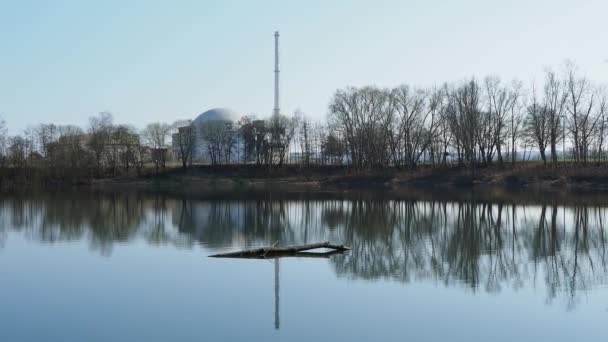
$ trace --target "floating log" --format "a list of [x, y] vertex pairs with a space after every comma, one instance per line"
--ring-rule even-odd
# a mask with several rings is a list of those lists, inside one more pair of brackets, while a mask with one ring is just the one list
[[[343, 245], [334, 245], [327, 242], [322, 242], [320, 243], [282, 247], [270, 247], [253, 249], [234, 252], [211, 255], [208, 257], [225, 258], [274, 258], [287, 256], [318, 257], [328, 257], [331, 255], [349, 250], [351, 249]], [[333, 249], [333, 251], [323, 253], [307, 252], [308, 251], [321, 248]]]
[[326, 259], [334, 255], [341, 254], [345, 251], [337, 250], [333, 250], [326, 252], [311, 252], [303, 251], [305, 252], [287, 253], [269, 253], [265, 255], [259, 255], [253, 254], [249, 255], [230, 255], [226, 256], [222, 255], [211, 255], [208, 257], [219, 258], [227, 258], [250, 259], [265, 259], [292, 258], [313, 258]]

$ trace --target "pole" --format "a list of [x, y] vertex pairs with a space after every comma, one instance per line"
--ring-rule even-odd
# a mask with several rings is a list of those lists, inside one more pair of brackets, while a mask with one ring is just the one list
[[280, 113], [279, 104], [279, 76], [280, 72], [279, 67], [279, 31], [275, 31], [274, 35], [275, 39], [275, 60], [274, 77], [275, 75], [274, 84], [274, 114], [277, 115]]

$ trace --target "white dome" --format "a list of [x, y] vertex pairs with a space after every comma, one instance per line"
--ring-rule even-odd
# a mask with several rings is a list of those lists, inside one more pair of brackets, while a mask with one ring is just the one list
[[193, 124], [199, 125], [205, 122], [212, 121], [225, 121], [236, 122], [240, 120], [241, 116], [236, 112], [229, 109], [223, 108], [215, 108], [204, 112], [201, 114], [194, 120]]

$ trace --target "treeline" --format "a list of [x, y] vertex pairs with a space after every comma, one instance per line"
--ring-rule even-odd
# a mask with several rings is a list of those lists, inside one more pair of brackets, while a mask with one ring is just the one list
[[487, 77], [482, 80], [473, 79], [425, 89], [403, 85], [393, 89], [373, 87], [349, 88], [337, 90], [330, 102], [326, 123], [313, 123], [298, 111], [290, 118], [279, 114], [264, 121], [245, 118], [234, 128], [209, 123], [203, 138], [207, 141], [212, 164], [233, 163], [254, 163], [271, 166], [287, 163], [307, 166], [333, 164], [346, 165], [358, 170], [394, 168], [413, 169], [422, 164], [438, 167], [454, 164], [469, 168], [472, 172], [479, 166], [514, 164], [518, 161], [539, 160], [546, 164], [556, 165], [560, 162], [582, 165], [606, 160], [606, 92], [604, 87], [595, 84], [579, 74], [575, 66], [567, 64], [562, 72], [546, 71], [540, 87], [534, 84], [527, 88], [519, 81], [505, 82], [496, 77]]
[[37, 180], [48, 182], [62, 182], [85, 181], [95, 178], [113, 177], [121, 175], [132, 174], [143, 175], [145, 165], [154, 165], [157, 170], [164, 166], [167, 159], [167, 143], [173, 126], [161, 123], [153, 123], [140, 130], [128, 125], [115, 124], [110, 113], [104, 112], [90, 118], [88, 126], [84, 128], [72, 125], [41, 124], [27, 129], [20, 135], [8, 136], [5, 122], [1, 121], [0, 140], [0, 160], [1, 176], [13, 180], [31, 182]]
[[320, 123], [314, 123], [301, 112], [297, 111], [290, 117], [280, 114], [271, 116], [264, 120], [257, 119], [253, 116], [245, 116], [237, 123], [218, 121], [210, 121], [202, 123], [200, 127], [196, 127], [191, 123], [178, 129], [178, 134], [174, 134], [173, 138], [176, 143], [176, 157], [181, 161], [184, 168], [192, 164], [194, 151], [197, 144], [202, 148], [208, 162], [213, 165], [224, 164], [253, 164], [266, 167], [279, 167], [285, 164], [299, 164], [303, 166], [341, 164], [345, 162], [344, 154], [345, 150], [343, 145], [336, 135], [328, 133], [328, 127]]
[[546, 164], [556, 165], [561, 161], [582, 165], [605, 160], [607, 111], [605, 90], [578, 73], [573, 65], [567, 64], [563, 72], [546, 71], [542, 86], [525, 88], [521, 82], [506, 83], [495, 77], [468, 80], [425, 89], [403, 85], [393, 89], [370, 87], [339, 89], [331, 98], [325, 123], [315, 123], [297, 110], [292, 116], [272, 115], [268, 120], [258, 120], [253, 116], [245, 116], [238, 122], [211, 121], [196, 127], [190, 120], [179, 120], [172, 124], [153, 123], [140, 130], [128, 125], [115, 124], [110, 113], [105, 112], [90, 118], [86, 128], [71, 125], [39, 124], [16, 136], [8, 136], [5, 122], [0, 123], [0, 168], [3, 176], [30, 178], [34, 174], [51, 181], [75, 180], [145, 174], [147, 167], [157, 173], [166, 167], [167, 160], [177, 160], [185, 168], [200, 160], [201, 152], [207, 164], [255, 164], [267, 167], [277, 167], [289, 163], [306, 167], [316, 165], [344, 165], [357, 170], [394, 168], [413, 169], [422, 164], [433, 166], [460, 165], [473, 171], [480, 166], [512, 164], [536, 156]]
[[593, 85], [588, 79], [577, 74], [575, 67], [569, 64], [563, 74], [547, 71], [542, 89], [535, 86], [525, 90], [520, 82], [504, 83], [494, 77], [488, 77], [481, 82], [475, 79], [430, 89], [415, 89], [406, 85], [393, 89], [380, 89], [375, 87], [351, 88], [337, 91], [331, 102], [328, 122], [333, 131], [345, 145], [349, 162], [356, 168], [382, 168], [392, 166], [403, 168], [414, 168], [422, 162], [434, 165], [444, 165], [453, 162], [473, 169], [479, 165], [515, 163], [521, 149], [525, 152], [537, 151], [542, 162], [556, 164], [560, 159], [582, 164], [605, 159], [606, 111], [606, 88]]

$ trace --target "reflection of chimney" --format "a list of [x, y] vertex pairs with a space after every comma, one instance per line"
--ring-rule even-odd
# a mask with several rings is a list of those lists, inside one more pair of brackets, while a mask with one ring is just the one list
[[279, 72], [280, 74], [279, 67], [279, 31], [275, 31], [274, 35], [275, 39], [275, 60], [274, 77], [275, 75], [274, 84], [274, 107], [273, 114], [277, 115], [280, 113], [279, 104]]
[[279, 303], [279, 258], [275, 258], [274, 271], [275, 269], [275, 323], [275, 330], [279, 330], [280, 326]]

